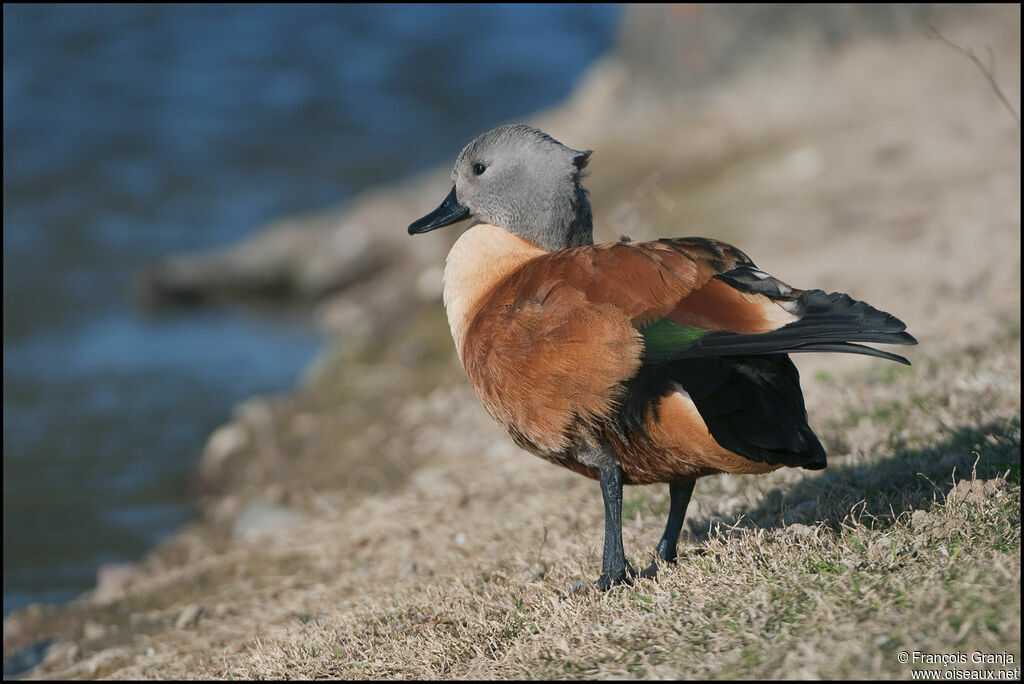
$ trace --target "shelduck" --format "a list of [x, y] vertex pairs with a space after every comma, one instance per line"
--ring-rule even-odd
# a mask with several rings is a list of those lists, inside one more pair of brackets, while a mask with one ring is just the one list
[[[437, 209], [408, 226], [409, 234], [425, 233], [468, 218], [474, 221], [451, 248], [444, 271], [444, 304], [457, 351], [471, 385], [488, 412], [520, 447], [553, 463], [600, 481], [605, 507], [605, 533], [602, 572], [597, 584], [604, 590], [635, 575], [624, 555], [621, 530], [622, 485], [668, 482], [671, 502], [666, 529], [654, 552], [663, 561], [674, 563], [678, 538], [696, 478], [717, 473], [766, 473], [782, 467], [826, 468], [826, 452], [808, 424], [798, 373], [789, 352], [844, 352], [870, 355], [910, 365], [906, 358], [861, 343], [916, 344], [902, 320], [845, 294], [795, 289], [757, 268], [748, 256], [728, 243], [706, 238], [678, 238], [593, 245], [591, 206], [580, 179], [592, 152], [568, 148], [540, 130], [524, 125], [505, 125], [480, 135], [460, 152], [452, 174], [453, 188]], [[640, 575], [655, 576], [657, 559]]]

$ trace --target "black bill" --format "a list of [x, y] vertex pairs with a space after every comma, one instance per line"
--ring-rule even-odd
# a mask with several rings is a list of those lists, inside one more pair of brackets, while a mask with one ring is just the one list
[[468, 217], [470, 213], [468, 207], [461, 205], [456, 198], [456, 191], [454, 185], [452, 190], [437, 209], [411, 224], [408, 228], [409, 235], [425, 233], [456, 222]]

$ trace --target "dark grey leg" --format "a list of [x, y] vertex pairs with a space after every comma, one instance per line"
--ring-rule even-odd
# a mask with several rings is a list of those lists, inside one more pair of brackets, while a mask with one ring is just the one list
[[622, 539], [622, 505], [623, 473], [618, 464], [600, 468], [600, 480], [605, 510], [605, 534], [603, 556], [602, 573], [598, 581], [598, 587], [602, 590], [606, 590], [615, 585], [631, 582], [630, 576], [636, 573], [625, 558]]
[[663, 535], [656, 548], [656, 558], [649, 567], [640, 573], [642, 577], [652, 578], [656, 576], [657, 570], [657, 557], [666, 562], [675, 563], [677, 543], [690, 499], [695, 485], [695, 480], [681, 484], [670, 484], [670, 509], [666, 526]]

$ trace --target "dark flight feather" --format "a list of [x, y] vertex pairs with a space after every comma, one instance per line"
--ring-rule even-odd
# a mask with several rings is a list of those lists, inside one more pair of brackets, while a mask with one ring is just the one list
[[681, 386], [689, 394], [712, 435], [720, 445], [755, 462], [818, 469], [826, 467], [825, 451], [809, 426], [797, 369], [786, 354], [793, 352], [844, 352], [874, 356], [910, 365], [905, 357], [854, 343], [861, 342], [912, 344], [916, 342], [899, 319], [845, 294], [795, 290], [746, 263], [716, 277], [737, 290], [767, 296], [800, 318], [775, 330], [757, 334], [710, 331], [662, 319], [640, 329], [645, 341], [644, 367], [627, 385], [614, 429], [622, 436], [641, 428], [647, 412], [656, 410], [657, 400]]
[[826, 293], [820, 290], [806, 290], [794, 299], [801, 316], [798, 320], [775, 330], [758, 334], [740, 334], [728, 332], [711, 332], [702, 336], [692, 335], [693, 343], [668, 353], [662, 344], [656, 353], [645, 360], [651, 364], [688, 358], [824, 351], [864, 354], [910, 364], [904, 357], [853, 343], [862, 342], [907, 345], [916, 344], [916, 339], [905, 331], [905, 324], [898, 318], [842, 293]]

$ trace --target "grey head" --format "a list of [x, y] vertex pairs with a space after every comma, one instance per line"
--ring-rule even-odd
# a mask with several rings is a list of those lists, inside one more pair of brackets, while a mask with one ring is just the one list
[[592, 152], [575, 150], [565, 146], [536, 128], [520, 124], [501, 126], [480, 135], [466, 146], [459, 155], [452, 173], [453, 189], [438, 209], [409, 226], [409, 234], [427, 232], [471, 216], [477, 221], [499, 226], [548, 251], [554, 251], [593, 243], [591, 209], [587, 194], [581, 183], [582, 172]]

